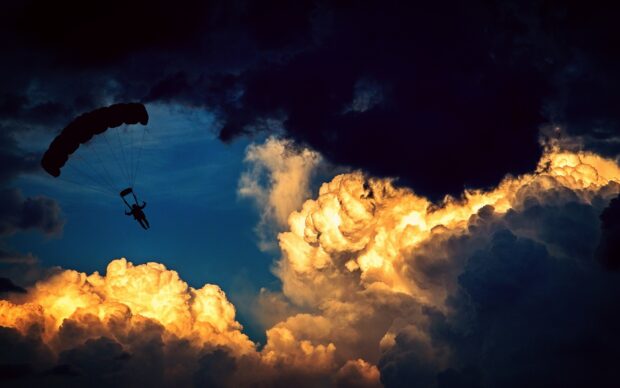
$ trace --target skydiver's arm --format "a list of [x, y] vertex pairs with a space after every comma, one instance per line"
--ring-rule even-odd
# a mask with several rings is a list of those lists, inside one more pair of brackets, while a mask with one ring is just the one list
[[146, 205], [146, 202], [143, 201], [143, 203], [140, 207], [140, 209], [144, 209]]

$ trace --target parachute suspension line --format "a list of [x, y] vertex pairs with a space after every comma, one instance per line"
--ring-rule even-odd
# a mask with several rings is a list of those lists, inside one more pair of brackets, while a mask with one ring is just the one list
[[[109, 154], [111, 155], [115, 162], [117, 166], [119, 171], [122, 171], [122, 168], [118, 159], [115, 151], [113, 147], [109, 141], [107, 137], [106, 130], [99, 135], [100, 136], [104, 139], [104, 140], [107, 146]], [[93, 147], [94, 149], [94, 144]]]
[[123, 160], [124, 164], [123, 165], [125, 168], [127, 183], [131, 183], [131, 174], [130, 174], [128, 161], [127, 159], [124, 145], [120, 135], [121, 127], [123, 126], [119, 126], [119, 127], [114, 129], [116, 134], [117, 139]]
[[142, 128], [141, 138], [142, 140], [135, 138], [141, 135], [137, 133], [132, 139], [132, 149], [135, 151], [131, 154], [133, 155], [132, 170], [132, 185], [136, 185], [135, 184], [137, 177], [138, 171], [138, 167], [140, 156], [139, 156], [142, 150], [142, 144], [144, 139], [144, 135], [146, 131], [146, 128]]
[[82, 175], [90, 179], [95, 187], [105, 188], [106, 191], [115, 192], [114, 188], [105, 176], [99, 171], [86, 159], [79, 155], [76, 155], [75, 157], [87, 164], [94, 173], [95, 174], [91, 174], [83, 170], [72, 164], [67, 164], [67, 167], [75, 171], [80, 175]]
[[90, 185], [86, 185], [82, 183], [62, 177], [59, 177], [60, 180], [70, 183], [73, 185], [79, 186], [88, 190], [90, 190], [112, 197], [111, 193], [105, 190], [99, 189], [94, 186]]
[[129, 142], [129, 178], [130, 178], [129, 182], [132, 187], [133, 185], [133, 173], [134, 153], [134, 146], [133, 148], [134, 142], [133, 140], [134, 136], [134, 132], [136, 131], [128, 131], [126, 127], [126, 131], [128, 132]]
[[141, 139], [139, 145], [138, 153], [136, 163], [134, 175], [134, 180], [132, 184], [135, 185], [135, 181], [136, 182], [142, 155], [142, 153], [144, 146], [144, 142], [146, 134], [146, 128], [143, 128]]
[[137, 132], [135, 130], [133, 134], [132, 132], [131, 141], [131, 148], [134, 152], [131, 152], [131, 182], [132, 186], [135, 184], [136, 166], [137, 155], [136, 154], [137, 150], [137, 146], [135, 137], [137, 136], [135, 132]]
[[[110, 196], [112, 196], [111, 192], [107, 189], [103, 189], [98, 186], [90, 184], [86, 184], [69, 179], [66, 178], [62, 176], [59, 179], [66, 182], [95, 191]], [[79, 170], [74, 170], [77, 171]]]
[[[125, 180], [126, 178], [125, 169], [124, 171], [123, 166], [113, 146], [107, 136], [107, 131], [104, 131], [101, 135], [105, 141], [108, 147], [110, 153], [115, 161], [121, 175], [122, 174], [123, 175], [122, 179]], [[111, 130], [113, 129], [108, 129]]]
[[114, 180], [113, 176], [108, 170], [102, 158], [97, 149], [97, 147], [92, 147], [93, 151], [104, 171], [107, 175], [109, 178], [110, 185], [116, 190], [116, 188], [114, 184]]
[[[82, 170], [72, 165], [67, 165], [68, 169], [73, 171], [78, 174], [77, 175], [86, 177], [90, 183], [86, 184], [85, 186], [93, 187], [94, 186], [102, 186], [102, 183], [97, 181], [92, 175], [88, 174]], [[73, 183], [78, 183], [71, 180], [65, 179], [63, 175], [61, 178], [66, 181]]]
[[129, 176], [132, 187], [135, 180], [135, 178], [134, 169], [136, 161], [136, 154], [135, 141], [136, 133], [135, 135], [136, 130], [133, 130], [129, 136]]
[[[102, 171], [96, 168], [89, 159], [85, 158], [82, 154], [78, 154], [74, 155], [76, 162], [65, 165], [79, 174], [78, 175], [84, 176], [89, 178], [95, 186], [106, 188], [111, 190], [111, 184], [107, 178], [102, 172]], [[86, 165], [84, 169], [78, 168], [77, 161], [81, 161], [80, 164]]]
[[[83, 162], [88, 165], [89, 170], [94, 173], [93, 177], [99, 179], [93, 179], [94, 182], [101, 182], [97, 184], [102, 187], [108, 187], [111, 191], [115, 191], [115, 189], [112, 181], [104, 174], [102, 169], [99, 169], [89, 160], [80, 155], [76, 155], [75, 157]], [[80, 173], [89, 176], [88, 172], [82, 170], [77, 168], [77, 166], [72, 165], [73, 169], [79, 171]]]
[[[131, 146], [130, 150], [133, 151], [129, 154], [131, 154], [131, 183], [132, 187], [135, 183], [136, 175], [137, 172], [136, 170], [137, 154], [136, 156], [138, 142], [136, 138], [140, 135], [137, 130], [133, 130], [131, 136]], [[146, 129], [142, 128], [143, 132]]]

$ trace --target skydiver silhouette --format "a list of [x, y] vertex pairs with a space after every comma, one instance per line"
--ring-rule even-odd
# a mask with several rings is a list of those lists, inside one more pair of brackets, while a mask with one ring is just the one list
[[142, 209], [144, 209], [147, 203], [143, 201], [143, 204], [140, 206], [136, 204], [131, 205], [131, 209], [130, 212], [125, 212], [125, 215], [130, 216], [128, 215], [133, 215], [134, 219], [138, 221], [141, 226], [146, 230], [150, 228], [149, 222], [148, 221]]

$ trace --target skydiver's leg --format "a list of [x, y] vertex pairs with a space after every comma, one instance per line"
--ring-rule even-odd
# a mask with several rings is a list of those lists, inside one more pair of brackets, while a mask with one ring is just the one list
[[146, 229], [149, 229], [150, 227], [150, 225], [147, 219], [146, 218], [145, 216], [143, 219], [143, 220], [147, 227]]
[[138, 219], [138, 221], [142, 228], [146, 230], [147, 229], [148, 229], [144, 223], [144, 220], [142, 219]]

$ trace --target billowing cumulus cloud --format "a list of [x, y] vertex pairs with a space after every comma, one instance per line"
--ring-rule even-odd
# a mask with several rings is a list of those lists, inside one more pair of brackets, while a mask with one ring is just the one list
[[16, 329], [11, 338], [28, 338], [51, 355], [43, 362], [34, 361], [27, 366], [34, 377], [63, 366], [68, 379], [96, 379], [103, 385], [117, 381], [125, 385], [147, 381], [157, 385], [191, 384], [192, 374], [199, 372], [200, 360], [221, 348], [220, 353], [230, 358], [255, 353], [255, 346], [241, 331], [241, 325], [235, 321], [235, 310], [218, 286], [206, 285], [199, 289], [191, 288], [174, 273], [160, 264], [152, 263], [136, 266], [124, 259], [111, 261], [104, 276], [94, 273], [90, 275], [70, 270], [63, 271], [37, 283], [16, 304], [6, 300], [0, 301], [0, 325]]
[[[197, 291], [178, 278], [176, 272], [167, 270], [162, 264], [151, 263], [135, 266], [123, 259], [109, 263], [105, 277], [96, 273], [89, 275], [71, 270], [63, 271], [37, 283], [28, 293], [27, 303], [18, 308], [44, 313], [32, 321], [22, 322], [18, 327], [22, 330], [35, 323], [41, 324], [41, 334], [45, 340], [57, 339], [59, 350], [63, 348], [63, 335], [67, 335], [67, 340], [76, 341], [104, 334], [111, 324], [121, 325], [126, 333], [136, 327], [156, 323], [172, 335], [183, 338], [194, 338], [198, 343], [211, 342], [215, 345], [228, 346], [240, 354], [247, 352], [252, 349], [252, 343], [240, 332], [241, 326], [234, 320], [235, 310], [218, 286], [206, 285]], [[100, 328], [95, 325], [81, 326], [79, 322], [87, 322], [92, 319], [100, 320]], [[11, 311], [14, 306], [4, 300], [5, 311]], [[78, 331], [87, 328], [88, 332]]]
[[[350, 360], [359, 357], [378, 366], [382, 383], [388, 386], [502, 386], [587, 384], [585, 377], [602, 386], [613, 380], [611, 375], [600, 373], [618, 353], [614, 344], [605, 344], [606, 338], [618, 338], [611, 329], [619, 317], [612, 313], [616, 298], [615, 275], [604, 270], [594, 257], [600, 236], [599, 215], [618, 191], [619, 168], [615, 163], [592, 154], [560, 152], [552, 147], [547, 151], [535, 173], [504, 179], [494, 191], [466, 191], [461, 199], [448, 198], [436, 205], [406, 189], [395, 188], [389, 181], [365, 178], [361, 173], [341, 175], [322, 186], [317, 199], [308, 201], [288, 218], [292, 230], [279, 235], [283, 256], [275, 269], [283, 284], [283, 295], [304, 311], [274, 326], [279, 331], [288, 329], [296, 340], [334, 347], [334, 360]], [[597, 361], [578, 351], [591, 340], [602, 345], [593, 351]], [[608, 330], [594, 334], [584, 322], [593, 319]], [[554, 326], [566, 331], [551, 337]], [[576, 319], [573, 315], [585, 313], [589, 318]], [[563, 355], [561, 349], [574, 349], [573, 353]], [[601, 314], [611, 321], [599, 322]], [[571, 364], [571, 374], [562, 370]], [[507, 314], [505, 320], [495, 313]]]
[[[1, 368], [14, 374], [1, 377], [15, 382], [81, 384], [90, 381], [99, 386], [118, 384], [125, 386], [148, 383], [154, 386], [204, 386], [243, 386], [257, 384], [285, 386], [301, 376], [309, 380], [300, 386], [312, 386], [317, 382], [350, 381], [361, 386], [372, 386], [378, 384], [378, 370], [363, 360], [351, 360], [340, 372], [333, 358], [335, 346], [316, 345], [293, 336], [289, 327], [275, 327], [268, 332], [268, 344], [260, 352], [242, 331], [242, 327], [235, 319], [235, 309], [218, 286], [208, 284], [199, 289], [190, 287], [174, 272], [157, 263], [149, 263], [135, 266], [123, 258], [109, 263], [105, 276], [95, 273], [89, 275], [71, 270], [61, 271], [38, 282], [24, 295], [14, 296], [12, 301], [0, 299], [0, 340], [6, 349], [20, 349], [16, 354], [4, 355]], [[309, 323], [296, 316], [300, 328]]]
[[306, 148], [295, 147], [292, 142], [271, 137], [262, 144], [252, 144], [247, 148], [245, 160], [249, 167], [240, 177], [238, 192], [240, 196], [254, 200], [261, 211], [261, 217], [257, 230], [260, 240], [260, 248], [267, 249], [272, 247], [275, 235], [273, 226], [280, 230], [286, 226], [288, 216], [302, 204], [310, 195], [310, 181], [315, 170], [321, 162], [320, 154]]
[[620, 169], [615, 162], [590, 153], [564, 152], [550, 145], [534, 173], [504, 179], [494, 190], [469, 190], [459, 198], [448, 197], [436, 204], [408, 189], [395, 187], [390, 180], [367, 177], [359, 172], [339, 175], [322, 185], [317, 197], [306, 201], [288, 216], [288, 230], [278, 235], [282, 255], [273, 269], [282, 282], [282, 291], [263, 291], [260, 306], [277, 311], [266, 331], [266, 343], [261, 347], [251, 341], [235, 318], [235, 308], [215, 284], [192, 289], [174, 272], [157, 263], [134, 265], [123, 258], [110, 263], [104, 275], [64, 270], [53, 273], [26, 290], [0, 302], [0, 341], [8, 348], [21, 350], [1, 361], [14, 382], [59, 381], [76, 383], [95, 380], [103, 384], [132, 385], [139, 381], [154, 385], [267, 386], [402, 386], [441, 387], [464, 386], [613, 386], [618, 377], [611, 364], [618, 356], [620, 314], [615, 314], [619, 294], [618, 272], [608, 271], [598, 258], [614, 199], [620, 191]]

